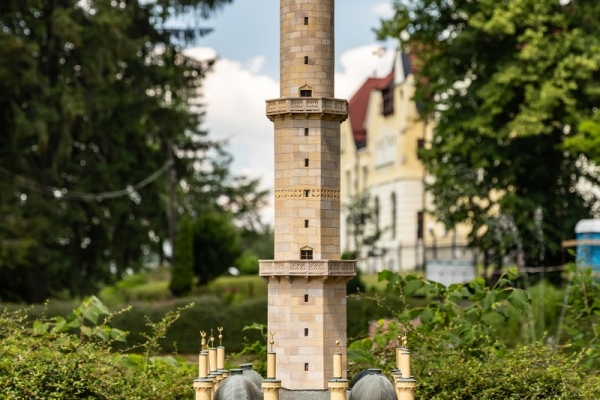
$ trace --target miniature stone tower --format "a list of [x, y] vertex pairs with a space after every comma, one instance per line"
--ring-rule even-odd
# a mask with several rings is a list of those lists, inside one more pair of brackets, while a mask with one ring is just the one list
[[355, 273], [355, 261], [340, 261], [340, 123], [347, 118], [347, 100], [334, 99], [334, 0], [280, 0], [280, 99], [267, 100], [267, 117], [274, 122], [275, 146], [275, 260], [260, 260], [260, 274], [268, 283], [268, 327], [275, 335], [275, 351], [278, 357], [277, 378], [281, 380], [283, 388], [294, 391], [327, 389], [327, 381], [333, 377], [333, 354], [341, 351], [343, 355], [343, 372], [346, 368], [346, 283]]

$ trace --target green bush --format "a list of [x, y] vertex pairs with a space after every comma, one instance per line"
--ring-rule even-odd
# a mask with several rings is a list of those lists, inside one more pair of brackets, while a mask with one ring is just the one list
[[[266, 323], [267, 317], [267, 302], [265, 298], [246, 301], [227, 305], [224, 300], [215, 296], [202, 296], [204, 297], [174, 300], [160, 304], [134, 303], [130, 311], [114, 318], [113, 325], [130, 332], [127, 347], [142, 342], [149, 331], [147, 324], [148, 320], [154, 322], [159, 320], [168, 312], [184, 306], [193, 300], [194, 305], [183, 313], [159, 343], [163, 351], [168, 353], [177, 352], [182, 354], [189, 353], [197, 353], [200, 348], [200, 331], [213, 331], [215, 338], [218, 336], [217, 327], [223, 327], [223, 344], [229, 352], [236, 352], [242, 350], [242, 343], [245, 335], [242, 331], [244, 327], [255, 322]], [[215, 345], [220, 344], [215, 340]], [[125, 348], [122, 344], [119, 348]]]
[[[413, 373], [418, 382], [416, 398], [441, 400], [544, 399], [600, 399], [600, 378], [595, 367], [598, 354], [594, 343], [596, 315], [593, 309], [598, 287], [579, 273], [573, 273], [571, 295], [559, 297], [559, 292], [542, 285], [526, 290], [514, 288], [517, 271], [512, 269], [501, 277], [495, 287], [487, 287], [481, 277], [465, 285], [458, 284], [448, 287], [414, 276], [403, 277], [387, 270], [379, 275], [388, 282], [388, 295], [395, 295], [402, 302], [394, 314], [393, 323], [381, 325], [375, 335], [353, 341], [348, 350], [349, 367], [354, 374], [366, 366], [382, 368], [388, 372], [395, 367], [395, 352], [399, 335], [407, 335], [409, 347], [412, 353]], [[562, 297], [567, 302], [564, 311], [564, 320], [569, 322], [570, 330], [563, 326], [564, 345], [557, 345], [555, 336], [545, 334], [537, 327], [543, 325], [555, 330], [558, 321], [547, 318], [552, 314], [557, 315], [556, 302]], [[410, 304], [415, 293], [424, 293], [427, 301], [420, 305]], [[585, 334], [589, 340], [584, 347], [580, 347]]]
[[501, 356], [491, 347], [482, 348], [479, 357], [467, 358], [460, 351], [449, 351], [444, 357], [434, 362], [426, 357], [420, 357], [413, 364], [413, 371], [418, 380], [416, 398], [436, 400], [513, 400], [546, 399], [587, 400], [600, 398], [600, 378], [596, 373], [590, 374], [583, 370], [576, 357], [566, 355], [561, 351], [555, 351], [552, 347], [539, 344], [528, 346], [520, 346], [507, 352]]
[[[95, 299], [89, 299], [65, 318], [47, 319], [32, 324], [28, 323], [25, 311], [10, 312], [6, 310], [0, 312], [0, 381], [3, 399], [10, 400], [33, 399], [109, 399], [117, 400], [144, 399], [193, 399], [191, 383], [197, 372], [195, 365], [170, 357], [153, 357], [154, 349], [153, 343], [178, 316], [178, 312], [172, 313], [151, 328], [151, 333], [143, 344], [144, 355], [115, 353], [111, 348], [111, 342], [119, 337], [121, 333], [103, 322], [107, 310]], [[74, 328], [79, 334], [67, 333]]]
[[190, 220], [186, 217], [181, 222], [175, 246], [175, 262], [173, 267], [171, 279], [169, 285], [169, 289], [174, 296], [179, 297], [189, 294], [192, 288], [194, 280], [194, 261], [193, 230]]

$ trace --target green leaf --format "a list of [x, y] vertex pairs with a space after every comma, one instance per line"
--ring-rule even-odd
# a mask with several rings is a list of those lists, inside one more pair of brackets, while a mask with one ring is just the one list
[[50, 326], [50, 324], [46, 322], [42, 322], [38, 320], [35, 320], [33, 324], [34, 333], [37, 334], [46, 333], [48, 330]]
[[513, 289], [512, 293], [509, 295], [508, 300], [512, 306], [520, 310], [523, 310], [529, 303], [530, 305], [530, 300], [526, 292], [520, 289]]
[[421, 288], [425, 285], [423, 281], [419, 279], [415, 279], [409, 280], [407, 277], [407, 281], [403, 288], [405, 295], [410, 295], [412, 294]]
[[433, 319], [435, 314], [434, 313], [431, 309], [427, 308], [423, 310], [420, 317], [420, 322], [424, 324], [429, 324]]
[[388, 270], [384, 270], [378, 273], [378, 282], [387, 281], [391, 281], [397, 274], [392, 271]]
[[99, 317], [99, 310], [92, 306], [83, 309], [82, 312], [83, 317], [89, 321], [94, 325], [97, 325]]
[[496, 300], [496, 292], [492, 292], [494, 291], [487, 293], [482, 302], [482, 307], [483, 305], [484, 310], [489, 310], [492, 306]]

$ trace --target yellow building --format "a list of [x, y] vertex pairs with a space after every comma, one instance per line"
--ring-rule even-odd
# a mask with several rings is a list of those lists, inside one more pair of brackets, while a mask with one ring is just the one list
[[[418, 154], [418, 149], [429, 144], [434, 124], [422, 120], [417, 105], [412, 99], [415, 89], [415, 78], [411, 68], [411, 58], [406, 54], [398, 52], [391, 73], [384, 78], [369, 78], [349, 101], [349, 119], [341, 125], [341, 196], [342, 200], [341, 241], [342, 250], [358, 252], [359, 266], [366, 272], [376, 272], [384, 269], [397, 270], [411, 270], [424, 265], [427, 260], [472, 257], [465, 253], [466, 237], [456, 232], [447, 232], [431, 217], [432, 203], [425, 190], [426, 172]], [[381, 234], [374, 246], [362, 245], [362, 240], [355, 227], [349, 220], [349, 204], [368, 193], [374, 217], [366, 228], [367, 235], [374, 233], [378, 227]]]

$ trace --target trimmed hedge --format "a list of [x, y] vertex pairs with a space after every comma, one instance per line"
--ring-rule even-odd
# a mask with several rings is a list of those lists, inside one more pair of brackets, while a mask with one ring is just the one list
[[[127, 345], [120, 345], [121, 349], [128, 348], [144, 341], [143, 334], [149, 334], [147, 318], [154, 322], [161, 320], [166, 313], [193, 302], [195, 305], [190, 309], [183, 312], [180, 317], [169, 330], [166, 337], [160, 342], [163, 352], [168, 353], [178, 352], [182, 354], [199, 352], [200, 343], [200, 329], [209, 332], [212, 328], [215, 339], [215, 345], [219, 345], [217, 327], [223, 327], [223, 344], [229, 353], [242, 351], [245, 341], [253, 342], [261, 338], [257, 331], [242, 331], [245, 326], [255, 323], [267, 324], [267, 299], [263, 297], [229, 304], [223, 299], [216, 296], [209, 295], [200, 297], [169, 300], [157, 303], [134, 302], [130, 311], [115, 316], [109, 324], [114, 327], [129, 332]], [[393, 316], [393, 309], [400, 306], [399, 300], [383, 299], [378, 302], [366, 295], [354, 295], [348, 297], [348, 337], [352, 339], [367, 335], [370, 321]], [[79, 304], [74, 302], [52, 301], [47, 305], [36, 305], [28, 309], [29, 320], [34, 320], [58, 315], [65, 316], [71, 313]], [[1, 306], [12, 310], [24, 308], [22, 305], [5, 305]]]

